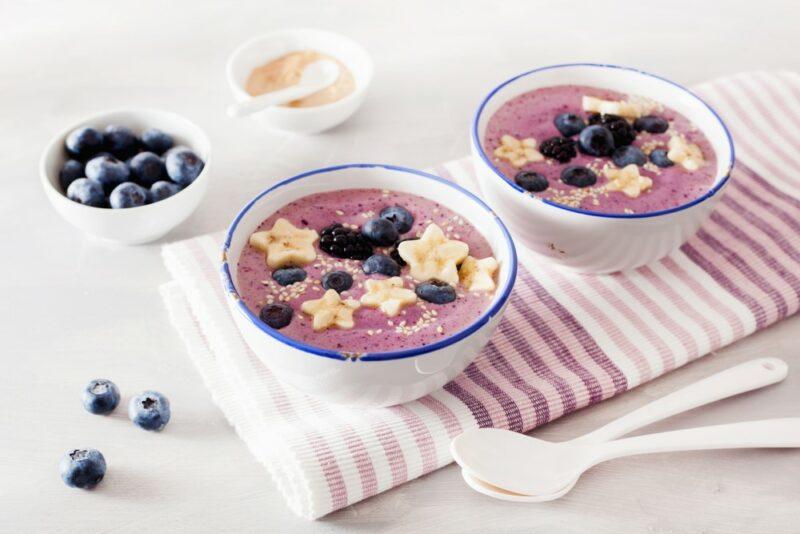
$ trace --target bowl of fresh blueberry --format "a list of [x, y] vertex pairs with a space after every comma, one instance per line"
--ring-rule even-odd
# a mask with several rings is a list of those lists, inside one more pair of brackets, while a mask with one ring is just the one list
[[207, 188], [209, 172], [210, 142], [202, 129], [183, 117], [171, 112], [151, 109], [108, 111], [67, 128], [50, 142], [40, 161], [40, 173], [44, 190], [53, 207], [72, 225], [95, 237], [124, 244], [141, 244], [160, 238], [187, 218], [197, 208]]

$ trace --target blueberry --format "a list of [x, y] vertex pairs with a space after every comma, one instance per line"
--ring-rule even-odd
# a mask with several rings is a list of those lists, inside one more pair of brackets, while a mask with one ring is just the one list
[[175, 182], [183, 186], [187, 186], [193, 182], [199, 175], [204, 167], [204, 163], [194, 152], [187, 148], [183, 147], [179, 147], [170, 150], [166, 155], [166, 170], [169, 177]]
[[272, 277], [280, 286], [287, 286], [305, 280], [308, 275], [304, 269], [297, 267], [284, 267], [276, 270], [272, 272]]
[[654, 149], [650, 154], [650, 161], [657, 166], [663, 168], [671, 167], [674, 163], [668, 158], [668, 154], [667, 150], [663, 149]]
[[126, 160], [138, 152], [138, 142], [133, 132], [128, 128], [116, 125], [108, 125], [105, 130], [103, 136], [106, 149], [117, 158], [121, 160]]
[[388, 256], [383, 254], [374, 254], [363, 262], [362, 267], [363, 272], [368, 275], [373, 274], [380, 274], [388, 276], [398, 276], [400, 273], [400, 267], [397, 262]]
[[72, 131], [67, 137], [65, 141], [65, 146], [68, 153], [80, 159], [84, 160], [93, 156], [103, 148], [103, 135], [96, 129], [89, 127], [84, 127]]
[[151, 186], [149, 193], [149, 202], [151, 203], [160, 201], [172, 196], [181, 191], [181, 186], [170, 181], [158, 181]]
[[378, 246], [389, 246], [395, 243], [399, 237], [399, 233], [395, 225], [389, 220], [381, 218], [368, 220], [362, 228], [361, 232], [369, 241]]
[[344, 271], [331, 271], [322, 276], [321, 282], [324, 289], [333, 289], [339, 293], [346, 291], [352, 287], [353, 283], [353, 277], [348, 273]]
[[635, 130], [640, 131], [645, 131], [651, 133], [663, 133], [668, 129], [669, 125], [668, 121], [661, 117], [649, 115], [649, 116], [640, 117], [635, 120], [633, 124]]
[[608, 156], [614, 149], [615, 145], [613, 136], [610, 130], [603, 126], [597, 125], [591, 125], [582, 130], [579, 136], [579, 146], [582, 152], [595, 156]]
[[418, 237], [410, 237], [412, 238], [407, 238], [399, 240], [396, 244], [395, 247], [390, 250], [389, 256], [398, 263], [398, 265], [402, 267], [408, 265], [402, 258], [399, 253], [398, 248], [401, 242], [408, 241], [418, 240]]
[[567, 166], [561, 173], [561, 178], [562, 182], [568, 185], [581, 188], [590, 186], [595, 184], [597, 180], [597, 175], [591, 170], [582, 166]]
[[59, 182], [63, 191], [66, 192], [70, 184], [77, 179], [85, 176], [84, 171], [84, 165], [80, 161], [72, 159], [68, 159], [61, 168], [59, 175]]
[[170, 419], [171, 415], [170, 404], [167, 398], [158, 392], [152, 391], [146, 391], [131, 399], [128, 411], [129, 417], [133, 423], [145, 430], [154, 431], [160, 431], [166, 426]]
[[148, 188], [158, 181], [165, 177], [165, 167], [163, 162], [160, 157], [151, 152], [141, 152], [130, 159], [128, 163], [133, 180], [140, 185]]
[[115, 187], [124, 182], [128, 181], [130, 174], [128, 166], [123, 162], [110, 155], [96, 157], [88, 161], [86, 165], [85, 172], [87, 178], [100, 184], [106, 194], [110, 194]]
[[456, 291], [450, 284], [437, 280], [430, 280], [432, 281], [422, 283], [416, 286], [415, 291], [418, 297], [423, 300], [436, 304], [444, 304], [452, 302], [456, 299]]
[[73, 201], [89, 206], [100, 207], [105, 207], [107, 200], [100, 184], [86, 178], [78, 178], [69, 185], [66, 193], [68, 198]]
[[397, 205], [384, 208], [380, 213], [380, 217], [389, 221], [392, 223], [400, 234], [410, 231], [414, 222], [414, 217], [406, 208]]
[[640, 166], [644, 165], [647, 161], [647, 157], [641, 149], [632, 145], [628, 145], [617, 148], [612, 154], [612, 159], [615, 165], [621, 168], [631, 164], [634, 164]]
[[545, 190], [549, 187], [549, 183], [546, 177], [540, 173], [532, 171], [521, 171], [514, 176], [515, 183], [521, 187], [526, 191], [531, 192], [541, 192]]
[[91, 489], [101, 482], [106, 472], [106, 464], [104, 456], [97, 449], [76, 449], [67, 452], [61, 460], [59, 466], [61, 477], [65, 484], [69, 486], [84, 489]]
[[157, 154], [161, 155], [172, 147], [174, 143], [172, 136], [160, 130], [153, 128], [149, 128], [142, 133], [140, 138], [143, 146], [148, 150]]
[[561, 113], [554, 118], [554, 123], [559, 132], [565, 137], [569, 137], [580, 133], [586, 126], [585, 121], [579, 115], [570, 113]]
[[88, 383], [83, 392], [83, 404], [85, 409], [93, 414], [103, 415], [108, 414], [114, 410], [120, 401], [120, 394], [116, 385], [111, 381], [104, 379], [95, 379]]
[[139, 207], [146, 204], [149, 199], [149, 194], [147, 190], [132, 182], [126, 182], [117, 186], [111, 193], [109, 197], [110, 207], [116, 209]]
[[265, 305], [260, 311], [259, 316], [262, 321], [269, 326], [275, 329], [280, 329], [286, 326], [291, 322], [293, 315], [293, 311], [291, 307], [286, 304], [279, 303]]

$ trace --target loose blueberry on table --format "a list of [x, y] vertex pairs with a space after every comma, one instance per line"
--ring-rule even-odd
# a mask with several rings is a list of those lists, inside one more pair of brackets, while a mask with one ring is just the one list
[[142, 429], [150, 431], [160, 431], [166, 426], [170, 419], [171, 415], [170, 403], [166, 397], [159, 393], [154, 391], [145, 391], [131, 399], [128, 409], [128, 414], [131, 421]]
[[66, 453], [62, 458], [59, 465], [60, 474], [62, 479], [67, 486], [83, 489], [92, 489], [101, 482], [105, 475], [107, 466], [104, 456], [97, 449], [75, 449]]
[[644, 213], [674, 207], [705, 194], [715, 181], [715, 152], [706, 137], [687, 118], [659, 103], [644, 98], [592, 87], [563, 85], [536, 89], [515, 97], [499, 107], [489, 119], [483, 141], [485, 152], [492, 155], [495, 167], [505, 178], [533, 196], [575, 208], [606, 213]]
[[[257, 314], [266, 327], [272, 328], [291, 338], [316, 346], [351, 353], [378, 352], [427, 344], [462, 329], [479, 317], [491, 302], [498, 265], [487, 242], [473, 226], [450, 210], [433, 201], [412, 194], [372, 189], [354, 189], [309, 195], [284, 206], [264, 221], [250, 239], [237, 264], [240, 294], [246, 305]], [[301, 270], [305, 277], [286, 275]]]
[[106, 415], [112, 412], [118, 406], [120, 399], [120, 394], [119, 390], [115, 384], [109, 380], [105, 379], [95, 379], [88, 383], [83, 392], [83, 404], [85, 409], [92, 414]]
[[59, 172], [59, 183], [62, 190], [70, 200], [89, 206], [119, 209], [131, 208], [161, 201], [175, 195], [196, 180], [204, 167], [204, 161], [188, 147], [175, 147], [172, 136], [155, 128], [144, 129], [139, 138], [130, 128], [119, 125], [109, 125], [103, 132], [91, 127], [83, 127], [75, 130], [66, 137], [65, 148], [68, 156]]

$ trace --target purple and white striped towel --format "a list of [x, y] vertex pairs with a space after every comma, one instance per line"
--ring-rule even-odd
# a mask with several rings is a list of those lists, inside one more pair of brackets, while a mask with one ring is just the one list
[[[720, 112], [735, 137], [738, 161], [724, 198], [702, 229], [676, 253], [656, 263], [631, 272], [601, 277], [568, 274], [525, 258], [505, 316], [492, 341], [463, 374], [437, 392], [419, 400], [390, 408], [364, 411], [331, 406], [282, 386], [244, 344], [226, 308], [217, 270], [221, 233], [166, 245], [162, 255], [175, 281], [163, 286], [164, 300], [193, 360], [218, 404], [257, 459], [268, 469], [293, 511], [306, 518], [317, 518], [450, 463], [449, 441], [462, 430], [480, 425], [524, 431], [637, 386], [796, 312], [800, 297], [800, 126], [800, 74], [755, 72], [721, 79], [698, 86], [695, 90]], [[466, 158], [436, 167], [434, 171], [474, 190], [474, 173]]]

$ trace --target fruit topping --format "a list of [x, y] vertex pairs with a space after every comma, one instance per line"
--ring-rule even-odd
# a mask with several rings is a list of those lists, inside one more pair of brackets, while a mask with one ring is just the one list
[[627, 120], [617, 115], [609, 114], [591, 114], [588, 120], [589, 124], [605, 126], [612, 134], [616, 148], [617, 147], [628, 145], [632, 143], [636, 137], [636, 132]]
[[445, 282], [434, 279], [417, 285], [415, 289], [416, 295], [421, 299], [434, 304], [444, 304], [452, 302], [456, 299], [456, 291], [451, 285]]
[[546, 157], [554, 159], [562, 163], [566, 163], [577, 155], [575, 145], [575, 141], [569, 138], [556, 136], [543, 141], [540, 146], [540, 152]]
[[389, 254], [390, 257], [397, 262], [399, 266], [403, 267], [407, 265], [407, 264], [400, 255], [398, 248], [400, 244], [406, 241], [411, 241], [419, 239], [418, 237], [413, 237], [411, 238], [401, 239], [391, 250]]
[[381, 210], [379, 216], [383, 219], [390, 220], [400, 234], [410, 231], [414, 222], [414, 217], [405, 207], [395, 205], [387, 207]]
[[396, 317], [404, 307], [417, 301], [417, 297], [414, 291], [403, 287], [403, 278], [396, 276], [391, 278], [380, 280], [374, 279], [370, 279], [365, 282], [366, 291], [360, 300], [363, 305], [372, 308], [379, 308], [387, 317]]
[[640, 117], [635, 119], [633, 126], [636, 131], [645, 131], [645, 132], [657, 134], [666, 132], [669, 127], [669, 122], [665, 119], [661, 117], [651, 115]]
[[656, 149], [651, 152], [649, 157], [651, 162], [657, 166], [663, 168], [674, 166], [674, 162], [669, 159], [668, 155], [667, 150], [663, 149]]
[[562, 170], [561, 175], [562, 182], [571, 186], [582, 188], [594, 185], [597, 180], [597, 175], [591, 170], [582, 166], [576, 166], [569, 166]]
[[576, 114], [570, 113], [561, 113], [555, 117], [554, 122], [555, 126], [564, 137], [570, 137], [579, 133], [586, 127], [586, 124], [582, 117]]
[[251, 235], [249, 241], [250, 245], [265, 253], [267, 265], [272, 269], [276, 269], [287, 266], [305, 266], [316, 259], [316, 252], [314, 245], [318, 237], [317, 231], [310, 229], [301, 229], [297, 228], [284, 218], [278, 218], [270, 230], [256, 232]]
[[605, 187], [609, 191], [619, 191], [631, 198], [635, 198], [639, 197], [641, 193], [652, 187], [653, 182], [651, 178], [641, 175], [639, 168], [636, 164], [630, 164], [622, 168], [616, 169], [609, 166], [604, 169], [604, 174], [609, 180]]
[[585, 128], [579, 135], [579, 146], [582, 152], [595, 156], [608, 156], [613, 152], [615, 145], [614, 138], [610, 130], [604, 126], [598, 125], [592, 125]]
[[689, 143], [682, 135], [673, 135], [668, 142], [668, 151], [667, 155], [670, 160], [681, 165], [688, 171], [694, 171], [700, 168], [705, 162], [701, 149], [698, 145]]
[[345, 259], [363, 260], [369, 257], [372, 253], [373, 247], [366, 237], [358, 230], [347, 228], [341, 224], [335, 223], [323, 229], [320, 234], [320, 247], [323, 251], [332, 256]]
[[528, 192], [540, 192], [544, 191], [549, 187], [549, 183], [546, 177], [540, 173], [532, 171], [521, 171], [514, 176], [515, 183]]
[[280, 329], [290, 324], [293, 316], [293, 310], [289, 305], [282, 303], [276, 303], [272, 304], [269, 304], [260, 309], [259, 318], [268, 326], [275, 329]]
[[375, 274], [380, 274], [388, 276], [396, 276], [400, 274], [400, 266], [392, 259], [388, 256], [383, 254], [374, 254], [365, 260], [362, 265], [363, 272], [368, 275]]
[[626, 146], [622, 146], [616, 149], [612, 154], [612, 159], [615, 165], [621, 168], [631, 164], [641, 166], [647, 163], [647, 157], [641, 149], [632, 145], [628, 145]]
[[371, 242], [377, 246], [391, 246], [399, 239], [399, 233], [395, 225], [390, 220], [382, 218], [368, 220], [363, 226], [360, 232]]
[[340, 293], [349, 290], [353, 284], [353, 278], [347, 271], [331, 271], [322, 276], [321, 282], [323, 289], [332, 289]]
[[459, 269], [459, 278], [462, 285], [469, 291], [475, 292], [482, 291], [492, 291], [495, 289], [494, 274], [498, 267], [497, 261], [492, 257], [477, 259], [469, 255], [463, 262]]
[[349, 298], [345, 300], [341, 299], [339, 294], [334, 289], [330, 289], [325, 292], [322, 298], [314, 300], [306, 300], [301, 306], [301, 310], [305, 313], [313, 317], [312, 327], [316, 331], [323, 331], [331, 327], [335, 327], [343, 329], [348, 329], [353, 328], [354, 324], [353, 314], [361, 305], [357, 300]]
[[639, 117], [645, 114], [653, 108], [653, 103], [644, 99], [623, 101], [611, 101], [589, 96], [583, 96], [582, 105], [584, 111], [602, 114], [610, 114], [632, 119]]
[[467, 256], [469, 252], [469, 246], [463, 242], [447, 238], [441, 228], [435, 224], [430, 224], [426, 229], [419, 240], [406, 241], [398, 245], [398, 250], [401, 257], [410, 266], [410, 275], [415, 279], [422, 282], [435, 279], [454, 285], [458, 283], [458, 274], [457, 267]]
[[515, 167], [519, 168], [530, 162], [536, 162], [543, 161], [544, 157], [537, 149], [537, 141], [533, 138], [527, 138], [520, 140], [509, 134], [506, 134], [501, 137], [501, 144], [495, 149], [494, 154], [497, 158], [505, 159]]
[[299, 267], [290, 266], [278, 269], [272, 272], [272, 277], [280, 286], [288, 286], [295, 283], [303, 281], [306, 279], [307, 275], [306, 271]]

